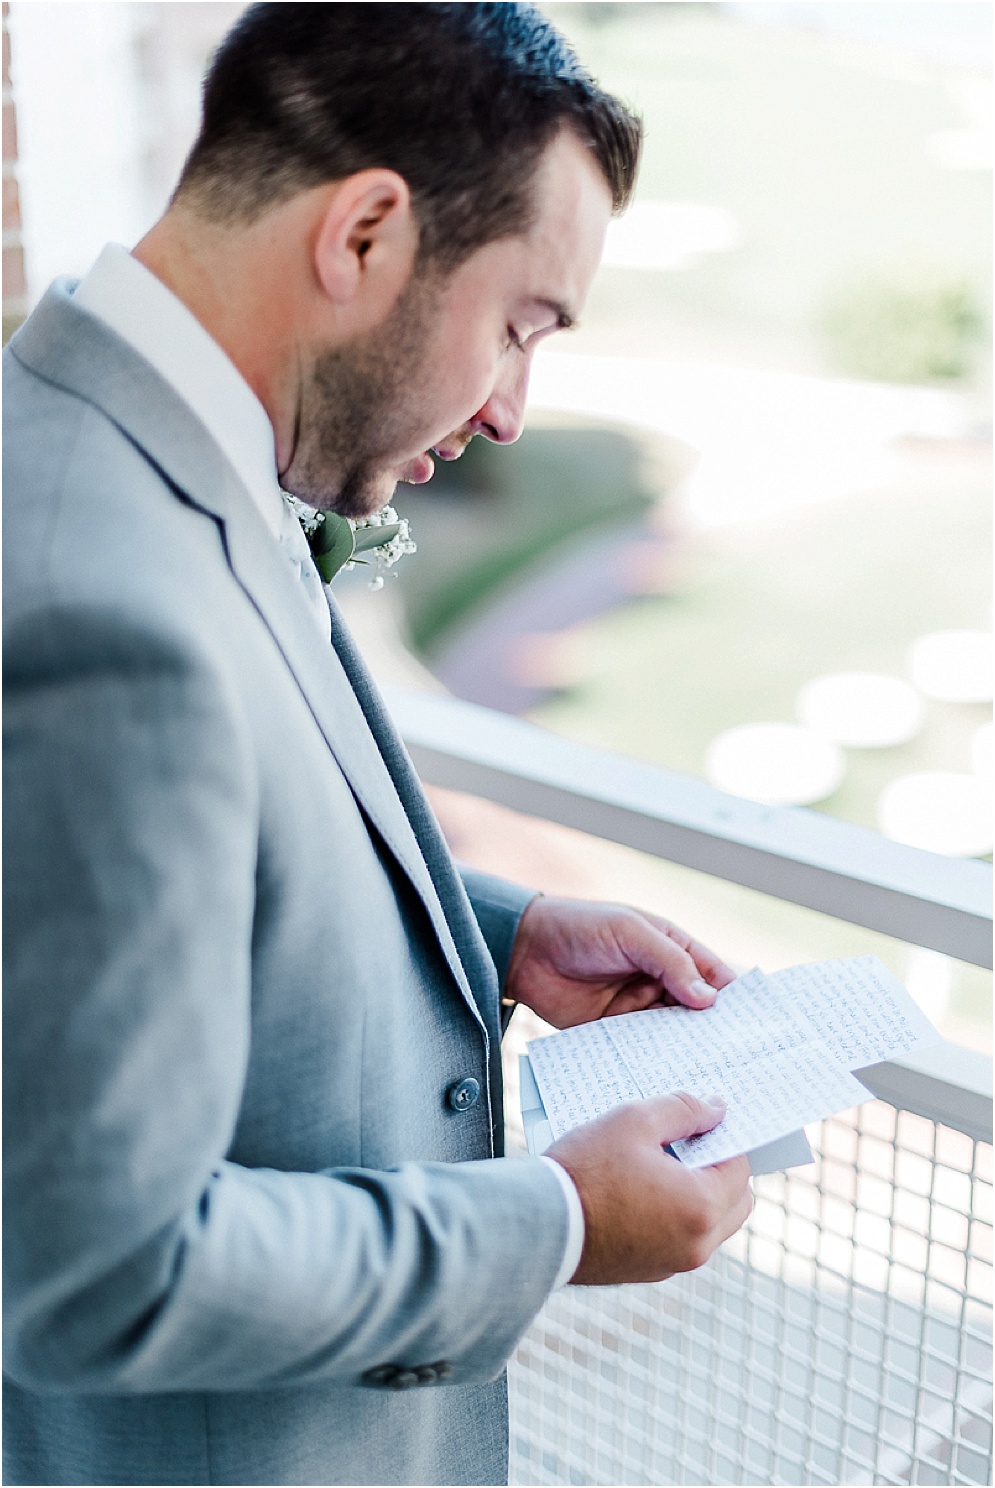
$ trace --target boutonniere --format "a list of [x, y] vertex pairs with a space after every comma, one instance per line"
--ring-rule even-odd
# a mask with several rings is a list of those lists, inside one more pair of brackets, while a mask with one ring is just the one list
[[331, 512], [318, 510], [285, 492], [285, 498], [301, 524], [323, 583], [329, 584], [339, 571], [352, 569], [359, 564], [372, 564], [376, 570], [369, 582], [370, 589], [382, 588], [384, 571], [393, 567], [402, 556], [417, 551], [417, 546], [410, 536], [408, 520], [399, 517], [394, 508], [388, 505], [368, 517], [353, 520]]

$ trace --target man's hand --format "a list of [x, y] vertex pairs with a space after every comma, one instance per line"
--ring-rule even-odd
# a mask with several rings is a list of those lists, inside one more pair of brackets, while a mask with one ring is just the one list
[[507, 996], [532, 1008], [543, 1020], [561, 1029], [603, 1017], [661, 1005], [682, 1004], [695, 1009], [712, 1005], [717, 992], [734, 979], [734, 972], [714, 954], [672, 923], [653, 915], [619, 905], [539, 897], [525, 909], [514, 944], [506, 982]]
[[752, 1210], [748, 1159], [743, 1156], [700, 1170], [686, 1168], [662, 1150], [665, 1143], [711, 1129], [721, 1119], [725, 1108], [720, 1099], [713, 1105], [685, 1092], [623, 1106], [564, 1135], [546, 1153], [562, 1165], [576, 1184], [585, 1216], [585, 1241], [581, 1260], [571, 1280], [574, 1284], [601, 1285], [662, 1280], [704, 1264], [714, 1250], [743, 1224]]

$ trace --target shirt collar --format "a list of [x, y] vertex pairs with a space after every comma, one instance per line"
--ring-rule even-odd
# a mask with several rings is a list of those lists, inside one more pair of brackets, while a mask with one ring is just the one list
[[75, 302], [104, 322], [155, 368], [200, 419], [250, 492], [270, 530], [278, 537], [284, 527], [286, 511], [278, 483], [273, 432], [266, 410], [231, 361], [186, 306], [170, 290], [123, 247], [109, 243], [74, 292]]

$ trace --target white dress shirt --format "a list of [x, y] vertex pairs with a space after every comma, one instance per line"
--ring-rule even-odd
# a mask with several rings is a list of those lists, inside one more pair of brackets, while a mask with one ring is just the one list
[[559, 1180], [567, 1204], [568, 1214], [568, 1232], [563, 1259], [553, 1285], [553, 1290], [557, 1290], [568, 1283], [576, 1270], [582, 1256], [586, 1230], [583, 1210], [579, 1194], [572, 1179], [565, 1169], [554, 1159], [542, 1155], [539, 1160], [549, 1165]]
[[163, 283], [120, 245], [108, 244], [73, 294], [76, 302], [105, 323], [149, 362], [198, 417], [245, 485], [267, 525], [295, 567], [317, 625], [327, 641], [330, 637], [330, 618], [318, 573], [299, 522], [285, 503], [278, 483], [273, 430], [265, 409], [232, 362], [186, 306]]
[[[241, 479], [274, 536], [303, 581], [302, 592], [325, 639], [330, 641], [330, 615], [304, 533], [284, 500], [278, 482], [273, 431], [265, 409], [232, 362], [186, 306], [123, 247], [109, 243], [74, 291], [75, 302], [103, 321], [149, 363], [194, 412]], [[585, 1226], [581, 1201], [571, 1177], [554, 1159], [542, 1157], [560, 1182], [570, 1218], [565, 1253], [553, 1289], [563, 1286], [575, 1272], [583, 1249]]]

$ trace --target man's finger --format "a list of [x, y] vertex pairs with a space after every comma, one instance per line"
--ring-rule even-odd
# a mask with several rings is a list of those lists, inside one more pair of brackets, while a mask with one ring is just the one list
[[641, 914], [625, 916], [615, 931], [619, 946], [629, 961], [647, 976], [658, 982], [678, 1003], [693, 1008], [704, 1008], [713, 1005], [718, 989], [705, 980], [695, 959], [671, 931], [677, 927], [661, 928], [661, 924]]
[[642, 1124], [662, 1146], [674, 1141], [709, 1131], [722, 1120], [726, 1109], [725, 1101], [718, 1094], [703, 1098], [681, 1091], [639, 1102], [631, 1108], [640, 1113]]
[[[726, 1103], [719, 1094], [701, 1097], [682, 1091], [644, 1101], [638, 1107], [644, 1114], [646, 1121], [663, 1145], [711, 1130], [720, 1122], [726, 1112]], [[726, 1234], [732, 1234], [745, 1221], [752, 1209], [752, 1196], [748, 1186], [750, 1175], [749, 1160], [745, 1154], [702, 1168], [684, 1170], [707, 1192], [716, 1212], [736, 1216]]]
[[694, 961], [702, 977], [714, 988], [720, 990], [736, 977], [735, 971], [709, 948], [696, 940], [680, 927], [659, 916], [647, 914], [647, 918], [684, 949]]
[[701, 943], [693, 939], [689, 939], [685, 948], [695, 962], [704, 979], [713, 987], [720, 990], [736, 978], [736, 972], [718, 956]]
[[[714, 1227], [710, 1236], [710, 1246], [717, 1245], [736, 1232], [753, 1211], [753, 1195], [749, 1186], [750, 1170], [748, 1157], [741, 1155], [704, 1168], [684, 1168], [683, 1173], [702, 1197], [708, 1213], [714, 1217]], [[666, 1143], [710, 1130], [722, 1119], [726, 1109], [724, 1100], [716, 1095], [701, 1099], [685, 1091], [646, 1102], [644, 1106], [663, 1107], [659, 1115], [672, 1132]]]
[[717, 1212], [725, 1213], [733, 1205], [731, 1212], [739, 1216], [727, 1233], [732, 1234], [748, 1216], [752, 1208], [752, 1196], [748, 1187], [750, 1175], [749, 1160], [745, 1154], [708, 1167], [691, 1170], [714, 1200]]
[[723, 1162], [716, 1162], [707, 1168], [692, 1168], [692, 1173], [699, 1174], [703, 1182], [720, 1195], [726, 1195], [730, 1198], [750, 1181], [750, 1159], [744, 1153], [738, 1158], [728, 1158]]

